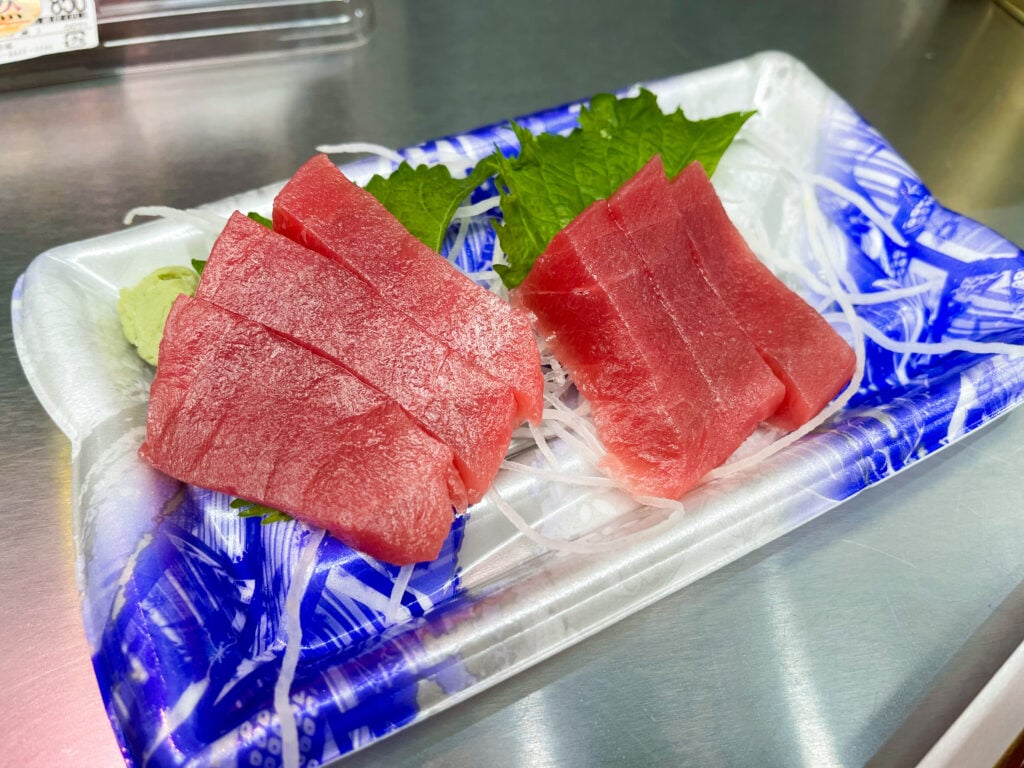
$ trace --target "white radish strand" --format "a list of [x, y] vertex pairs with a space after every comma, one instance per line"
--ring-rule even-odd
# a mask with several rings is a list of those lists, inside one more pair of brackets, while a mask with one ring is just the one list
[[650, 535], [673, 518], [677, 512], [682, 510], [681, 503], [676, 502], [677, 506], [671, 507], [670, 514], [656, 525], [634, 534], [608, 541], [592, 542], [555, 538], [546, 536], [533, 529], [514, 507], [505, 500], [493, 486], [484, 497], [499, 510], [525, 537], [545, 550], [552, 550], [576, 554], [602, 554], [622, 548], [624, 540], [639, 535]]
[[279, 674], [274, 689], [273, 700], [280, 726], [282, 746], [282, 767], [287, 768], [300, 768], [300, 753], [297, 727], [290, 703], [290, 693], [296, 670], [301, 647], [302, 632], [300, 608], [314, 568], [317, 551], [324, 536], [324, 530], [317, 528], [308, 528], [306, 542], [295, 565], [285, 602], [286, 634], [286, 644]]
[[551, 470], [560, 470], [560, 465], [554, 454], [551, 450], [546, 438], [537, 427], [528, 422], [527, 424], [530, 435], [533, 439], [540, 453]]
[[457, 267], [457, 260], [461, 255], [466, 242], [467, 237], [470, 226], [470, 222], [466, 218], [459, 221], [455, 239], [447, 257], [448, 262]]
[[882, 331], [861, 318], [857, 318], [857, 329], [881, 347], [897, 353], [924, 355], [940, 355], [958, 352], [965, 352], [977, 354], [1000, 354], [1017, 357], [1024, 356], [1024, 345], [1001, 342], [982, 342], [965, 339], [950, 339], [934, 342], [920, 342], [899, 340], [890, 338]]
[[865, 293], [861, 292], [846, 292], [846, 297], [853, 305], [873, 305], [893, 302], [927, 293], [937, 287], [937, 282], [929, 281], [903, 287], [888, 289], [882, 289]]
[[395, 579], [383, 619], [384, 626], [391, 626], [396, 623], [401, 604], [416, 564], [410, 564], [401, 567]]
[[609, 477], [603, 476], [585, 475], [578, 473], [568, 473], [557, 470], [545, 469], [506, 460], [501, 463], [501, 468], [517, 473], [531, 476], [545, 481], [562, 483], [572, 485], [608, 488], [619, 488], [618, 483]]
[[163, 218], [185, 224], [204, 233], [215, 237], [219, 236], [227, 220], [226, 217], [207, 211], [195, 209], [179, 209], [167, 206], [141, 206], [130, 209], [124, 216], [123, 223], [130, 226], [138, 216]]
[[393, 149], [379, 144], [364, 142], [348, 142], [335, 144], [323, 144], [316, 146], [315, 151], [326, 154], [365, 154], [377, 156], [390, 161], [395, 164], [400, 164], [406, 159]]
[[881, 231], [891, 240], [901, 247], [905, 247], [909, 244], [906, 239], [881, 212], [876, 209], [867, 199], [830, 178], [816, 174], [809, 177], [810, 183], [823, 188], [852, 204]]
[[556, 420], [549, 425], [553, 434], [567, 444], [573, 447], [591, 464], [599, 465], [605, 451], [595, 433], [591, 432], [589, 421], [581, 417], [573, 417], [572, 420], [564, 419], [570, 428], [563, 426]]
[[458, 208], [453, 215], [453, 219], [471, 219], [499, 207], [501, 197], [496, 195], [469, 205], [465, 205]]

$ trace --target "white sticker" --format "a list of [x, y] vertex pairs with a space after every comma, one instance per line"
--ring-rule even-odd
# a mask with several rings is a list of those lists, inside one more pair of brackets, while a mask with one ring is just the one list
[[96, 47], [99, 43], [96, 12], [94, 0], [0, 0], [0, 64], [51, 54]]

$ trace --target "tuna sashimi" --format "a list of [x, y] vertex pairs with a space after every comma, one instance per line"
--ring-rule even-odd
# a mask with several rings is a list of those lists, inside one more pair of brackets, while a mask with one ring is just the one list
[[632, 243], [655, 292], [695, 360], [699, 371], [714, 393], [714, 400], [706, 413], [714, 467], [729, 457], [759, 424], [775, 412], [784, 396], [785, 388], [762, 359], [748, 337], [706, 279], [697, 262], [684, 219], [680, 217], [669, 196], [669, 184], [660, 157], [656, 156], [642, 170], [624, 184], [607, 202], [613, 217]]
[[709, 281], [775, 374], [786, 386], [785, 398], [769, 421], [787, 429], [796, 428], [815, 416], [842, 388], [851, 378], [856, 362], [854, 351], [819, 313], [780, 281], [756, 257], [732, 223], [701, 165], [693, 162], [670, 185], [672, 199], [682, 214], [700, 263]]
[[212, 250], [196, 295], [262, 324], [319, 353], [327, 356], [394, 400], [423, 427], [451, 448], [471, 504], [479, 501], [490, 486], [509, 447], [518, 409], [511, 390], [453, 353], [451, 349], [413, 323], [349, 270], [236, 212], [229, 221]]
[[178, 297], [165, 326], [158, 371], [151, 387], [146, 440], [139, 454], [156, 468], [184, 482], [221, 491], [279, 509], [326, 530], [358, 550], [396, 565], [435, 559], [452, 524], [451, 487], [459, 484], [450, 449], [425, 432], [392, 400], [362, 383], [345, 369], [247, 319], [197, 298]]
[[527, 319], [494, 294], [484, 290], [412, 235], [369, 193], [348, 180], [324, 155], [316, 156], [300, 168], [275, 199], [273, 214], [274, 229], [299, 243], [342, 263], [418, 324], [472, 364], [511, 387], [519, 404], [519, 419], [540, 420], [543, 406], [543, 380], [537, 347]]
[[513, 301], [531, 312], [538, 328], [591, 405], [598, 434], [609, 453], [602, 459], [609, 473], [634, 493], [678, 498], [715, 465], [717, 437], [709, 434], [706, 412], [714, 407], [714, 395], [656, 294], [654, 286], [622, 231], [616, 226], [604, 200], [590, 206], [553, 239], [519, 288], [513, 292]]

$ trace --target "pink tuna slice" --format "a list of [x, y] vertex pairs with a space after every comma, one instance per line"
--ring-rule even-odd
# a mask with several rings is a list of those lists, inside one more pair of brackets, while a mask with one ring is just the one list
[[299, 169], [274, 200], [273, 229], [352, 270], [403, 313], [472, 364], [508, 385], [516, 395], [519, 418], [539, 422], [543, 406], [543, 382], [538, 349], [526, 317], [495, 295], [479, 286], [408, 232], [396, 218], [368, 192], [351, 182], [324, 155], [315, 156]]
[[146, 440], [139, 454], [155, 468], [184, 482], [227, 493], [281, 510], [328, 531], [352, 547], [381, 560], [400, 565], [436, 559], [454, 517], [448, 491], [452, 473], [452, 451], [425, 432], [393, 401], [364, 384], [343, 368], [257, 324], [203, 300], [178, 297], [166, 323], [157, 373], [151, 388]]
[[[470, 503], [478, 502], [492, 483], [511, 442], [512, 431], [518, 424], [515, 399], [509, 388], [471, 365], [414, 323], [349, 270], [235, 212], [218, 239], [207, 262], [196, 295], [257, 322], [340, 364], [366, 383], [393, 399], [428, 432], [451, 448]], [[462, 511], [467, 500], [456, 500], [456, 506]]]
[[513, 293], [513, 302], [531, 312], [537, 327], [591, 405], [598, 434], [608, 453], [601, 461], [608, 472], [634, 494], [677, 498], [695, 485], [714, 465], [719, 437], [709, 433], [708, 411], [714, 407], [714, 395], [658, 296], [653, 282], [625, 235], [615, 223], [604, 200], [591, 205], [554, 238], [521, 285]]
[[697, 368], [713, 394], [705, 415], [708, 431], [712, 436], [712, 466], [716, 466], [730, 456], [758, 425], [776, 411], [785, 394], [785, 387], [772, 372], [700, 270], [684, 220], [680, 217], [669, 196], [669, 184], [660, 157], [656, 156], [608, 200], [612, 216], [631, 241], [657, 296], [696, 362]]
[[785, 385], [786, 395], [769, 422], [786, 429], [795, 429], [817, 415], [849, 381], [856, 366], [855, 352], [816, 310], [781, 282], [754, 254], [730, 220], [702, 166], [696, 162], [686, 167], [671, 184], [671, 196], [682, 215], [704, 273], [772, 371]]

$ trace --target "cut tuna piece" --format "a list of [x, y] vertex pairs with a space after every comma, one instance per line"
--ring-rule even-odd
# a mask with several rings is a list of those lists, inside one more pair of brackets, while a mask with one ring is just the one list
[[413, 236], [369, 193], [351, 182], [324, 155], [317, 155], [300, 168], [275, 199], [273, 214], [274, 229], [295, 241], [337, 261], [352, 270], [401, 311], [472, 364], [510, 386], [518, 400], [520, 420], [540, 421], [543, 404], [543, 382], [538, 350], [527, 319], [494, 294], [484, 290]]
[[396, 565], [436, 559], [453, 519], [449, 485], [457, 482], [450, 449], [426, 433], [392, 400], [361, 382], [345, 369], [247, 319], [200, 299], [181, 296], [175, 301], [165, 327], [158, 370], [151, 388], [146, 440], [139, 454], [157, 469], [187, 483], [228, 493], [278, 509], [326, 530], [358, 550]]
[[518, 424], [516, 402], [511, 389], [471, 365], [436, 338], [425, 332], [349, 270], [238, 213], [233, 215], [212, 249], [196, 295], [262, 324], [331, 359], [394, 400], [431, 434], [451, 448], [471, 504], [479, 501], [490, 486], [510, 445], [512, 432]]
[[590, 206], [555, 237], [512, 297], [514, 302], [532, 313], [537, 327], [591, 405], [597, 432], [608, 453], [603, 461], [608, 472], [633, 493], [679, 498], [714, 466], [717, 436], [708, 433], [707, 410], [714, 408], [714, 395], [659, 299], [650, 277], [612, 217], [604, 200]]
[[785, 385], [786, 395], [770, 422], [787, 429], [796, 428], [815, 416], [851, 379], [856, 363], [854, 351], [819, 313], [785, 285], [759, 261], [730, 220], [702, 166], [695, 162], [683, 170], [670, 186], [672, 198], [682, 214], [702, 268], [709, 281], [775, 374]]
[[669, 184], [660, 157], [656, 156], [607, 201], [613, 218], [632, 243], [658, 297], [695, 360], [698, 370], [714, 394], [713, 401], [705, 415], [709, 431], [715, 437], [710, 443], [714, 467], [728, 458], [759, 424], [775, 412], [783, 399], [785, 388], [767, 365], [713, 288], [708, 283], [699, 265], [684, 221], [669, 198]]

